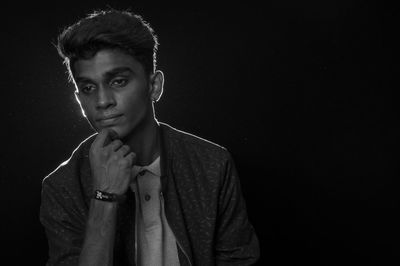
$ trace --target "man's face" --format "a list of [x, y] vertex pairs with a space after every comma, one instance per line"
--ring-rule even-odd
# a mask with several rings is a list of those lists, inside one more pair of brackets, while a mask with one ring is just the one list
[[100, 50], [93, 58], [86, 60], [79, 60], [74, 63], [73, 68], [73, 74], [77, 89], [76, 94], [86, 117], [93, 128], [98, 131], [106, 127], [111, 128], [117, 132], [120, 138], [126, 137], [141, 125], [150, 121], [153, 117], [152, 107], [149, 86], [149, 79], [144, 70], [143, 66], [131, 56], [116, 49], [110, 50]]

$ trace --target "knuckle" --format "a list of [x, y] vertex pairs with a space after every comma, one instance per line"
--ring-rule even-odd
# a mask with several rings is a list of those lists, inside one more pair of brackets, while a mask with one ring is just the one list
[[131, 164], [134, 163], [135, 163], [136, 159], [136, 154], [132, 152], [128, 155], [129, 161], [130, 159]]
[[132, 152], [127, 155], [132, 159], [135, 159], [136, 158], [136, 154]]
[[112, 154], [114, 155], [111, 155], [110, 159], [114, 161], [117, 161], [119, 158], [120, 157], [116, 154]]
[[115, 146], [119, 146], [122, 145], [122, 141], [118, 139], [119, 140], [115, 140], [111, 143]]
[[124, 159], [119, 160], [119, 166], [124, 167], [125, 167], [129, 166], [129, 162], [130, 164], [129, 160], [128, 160], [124, 158]]

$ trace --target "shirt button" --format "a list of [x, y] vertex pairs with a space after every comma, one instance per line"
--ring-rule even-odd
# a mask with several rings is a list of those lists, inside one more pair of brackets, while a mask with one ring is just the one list
[[147, 194], [145, 196], [145, 200], [148, 201], [151, 199], [151, 196]]
[[145, 174], [146, 170], [142, 170], [139, 174], [141, 176], [143, 176]]

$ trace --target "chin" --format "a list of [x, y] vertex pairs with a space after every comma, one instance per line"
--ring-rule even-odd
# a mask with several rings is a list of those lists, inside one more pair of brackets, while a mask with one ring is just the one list
[[108, 127], [114, 130], [118, 135], [119, 139], [123, 139], [129, 136], [132, 132], [133, 131], [132, 128], [128, 128], [119, 126], [110, 126], [112, 127]]
[[107, 126], [109, 127], [104, 127], [106, 128], [114, 130], [117, 134], [118, 135], [118, 139], [122, 139], [123, 138], [127, 135], [125, 129], [124, 131], [121, 127], [117, 126]]
[[115, 125], [116, 126], [105, 126], [107, 127], [97, 125], [93, 126], [91, 123], [93, 129], [97, 132], [99, 133], [101, 130], [106, 129], [111, 129], [117, 133], [118, 137], [119, 138], [123, 138], [126, 134], [124, 130], [120, 127]]
[[140, 120], [138, 121], [132, 121], [128, 124], [125, 120], [124, 123], [117, 123], [113, 125], [106, 126], [102, 126], [98, 124], [94, 124], [97, 132], [101, 131], [104, 128], [112, 129], [113, 130], [118, 134], [118, 138], [122, 140], [129, 138], [133, 134], [138, 131], [142, 130], [145, 125], [146, 125], [146, 121], [144, 120]]

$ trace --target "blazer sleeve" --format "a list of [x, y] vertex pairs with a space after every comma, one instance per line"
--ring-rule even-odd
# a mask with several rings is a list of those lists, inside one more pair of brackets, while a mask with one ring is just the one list
[[228, 157], [224, 166], [222, 182], [219, 198], [219, 204], [216, 252], [216, 264], [220, 266], [225, 265], [252, 265], [259, 259], [259, 242], [254, 229], [248, 218], [245, 201], [242, 194], [239, 178], [232, 157], [228, 151]]
[[66, 188], [55, 185], [45, 179], [42, 184], [41, 202], [40, 211], [40, 220], [45, 229], [48, 241], [49, 249], [49, 258], [46, 266], [53, 266], [78, 265], [78, 262], [81, 249], [83, 243], [85, 224], [82, 219], [82, 216], [79, 210], [75, 205], [76, 203]]

